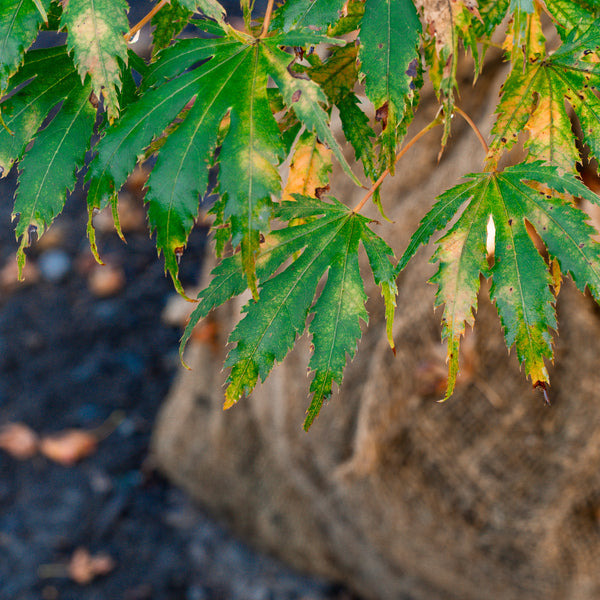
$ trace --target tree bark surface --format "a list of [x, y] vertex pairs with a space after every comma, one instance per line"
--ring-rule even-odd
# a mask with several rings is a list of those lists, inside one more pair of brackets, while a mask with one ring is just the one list
[[[213, 317], [218, 330], [217, 343], [192, 342], [185, 357], [192, 371], [182, 369], [157, 422], [152, 451], [161, 469], [245, 539], [303, 570], [342, 581], [365, 597], [375, 600], [480, 600], [485, 597], [500, 600], [590, 600], [600, 598], [600, 326], [597, 307], [566, 281], [557, 301], [560, 327], [550, 392], [552, 407], [545, 407], [541, 396], [525, 379], [513, 354], [507, 353], [497, 315], [485, 293], [481, 294], [475, 330], [468, 333], [462, 345], [462, 372], [454, 396], [444, 404], [434, 402], [443, 395], [446, 374], [445, 348], [440, 341], [440, 313], [433, 310], [434, 288], [425, 282], [434, 273], [430, 248], [422, 249], [400, 278], [394, 334], [398, 350], [395, 358], [387, 345], [381, 296], [372, 288], [368, 306], [370, 321], [353, 362], [348, 366], [341, 391], [335, 394], [307, 434], [301, 428], [308, 401], [309, 342], [305, 339], [255, 392], [228, 411], [222, 411], [224, 374], [221, 369], [227, 335], [238, 318], [242, 299], [218, 310]], [[481, 169], [483, 153], [473, 133], [456, 117], [450, 144], [438, 164], [439, 135], [431, 133], [399, 162], [395, 177], [384, 184], [382, 198], [393, 223], [374, 225], [399, 255], [437, 194], [456, 183], [462, 174]], [[473, 88], [466, 81], [460, 104], [488, 133], [504, 72], [500, 66]], [[352, 205], [363, 193], [335, 181], [331, 193]], [[434, 97], [420, 107], [414, 132], [436, 113]]]

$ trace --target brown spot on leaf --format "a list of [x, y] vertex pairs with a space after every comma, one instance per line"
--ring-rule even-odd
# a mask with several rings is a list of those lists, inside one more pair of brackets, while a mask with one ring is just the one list
[[293, 103], [298, 102], [300, 98], [302, 93], [300, 89], [297, 89], [293, 94], [291, 99]]
[[418, 61], [415, 57], [409, 64], [405, 74], [411, 77], [416, 77], [418, 73]]
[[385, 102], [382, 106], [377, 109], [375, 117], [376, 121], [382, 121], [382, 128], [385, 130], [387, 126], [388, 112], [388, 102]]
[[319, 187], [315, 188], [315, 197], [318, 199], [322, 199], [323, 196], [328, 193], [330, 189], [330, 185], [325, 185], [327, 186]]

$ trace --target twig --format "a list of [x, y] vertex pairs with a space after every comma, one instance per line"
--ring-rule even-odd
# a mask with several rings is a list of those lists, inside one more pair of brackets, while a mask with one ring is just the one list
[[478, 138], [483, 148], [486, 155], [488, 154], [489, 150], [488, 145], [480, 131], [468, 114], [463, 111], [462, 109], [455, 105], [454, 109], [469, 125], [472, 129]]
[[268, 3], [264, 18], [262, 30], [260, 35], [260, 39], [264, 39], [267, 35], [271, 19], [274, 4], [274, 0], [269, 0]]
[[151, 20], [154, 15], [166, 4], [170, 3], [170, 0], [162, 0], [154, 7], [136, 24], [132, 27], [124, 37], [127, 43], [147, 22]]
[[[432, 121], [421, 130], [399, 151], [394, 160], [395, 165], [409, 149], [422, 137], [429, 131], [441, 123], [441, 118], [439, 113], [433, 121]], [[353, 209], [355, 213], [359, 212], [366, 203], [373, 195], [383, 182], [384, 180], [390, 172], [390, 170], [388, 166], [378, 179], [372, 186], [367, 193]]]

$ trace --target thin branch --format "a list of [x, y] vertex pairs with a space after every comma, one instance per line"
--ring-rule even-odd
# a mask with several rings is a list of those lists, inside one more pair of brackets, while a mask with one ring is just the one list
[[472, 129], [478, 138], [483, 148], [486, 155], [488, 154], [489, 150], [488, 145], [480, 131], [468, 114], [461, 109], [457, 106], [455, 106], [454, 109], [469, 125]]
[[[418, 132], [398, 153], [395, 158], [394, 163], [395, 165], [402, 157], [419, 139], [436, 126], [442, 123], [440, 114], [438, 114], [435, 119]], [[381, 185], [390, 172], [389, 166], [385, 170], [378, 179], [372, 186], [367, 193], [353, 209], [353, 212], [358, 213]]]
[[157, 5], [150, 10], [148, 14], [143, 17], [139, 22], [132, 27], [124, 37], [127, 43], [147, 22], [151, 20], [154, 15], [166, 4], [170, 3], [170, 0], [161, 0]]
[[271, 19], [274, 4], [274, 0], [269, 0], [264, 19], [263, 24], [262, 30], [260, 35], [260, 39], [264, 39], [267, 35]]

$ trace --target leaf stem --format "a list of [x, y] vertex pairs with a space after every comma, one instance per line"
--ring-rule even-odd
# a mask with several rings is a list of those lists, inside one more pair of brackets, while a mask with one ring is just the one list
[[[438, 115], [428, 124], [415, 135], [396, 155], [394, 162], [395, 165], [402, 157], [419, 139], [436, 126], [442, 123], [441, 115], [439, 112]], [[381, 185], [390, 172], [390, 168], [388, 166], [377, 180], [370, 188], [367, 193], [353, 209], [352, 212], [358, 213]]]
[[161, 0], [158, 4], [151, 9], [143, 18], [130, 29], [124, 37], [127, 43], [150, 19], [166, 4], [170, 3], [170, 0]]
[[469, 125], [474, 132], [478, 138], [483, 148], [486, 155], [489, 153], [489, 149], [488, 145], [480, 131], [468, 114], [463, 111], [462, 109], [455, 105], [454, 109]]
[[267, 35], [271, 19], [274, 4], [274, 0], [269, 0], [267, 8], [265, 14], [261, 33], [259, 39], [264, 39]]

